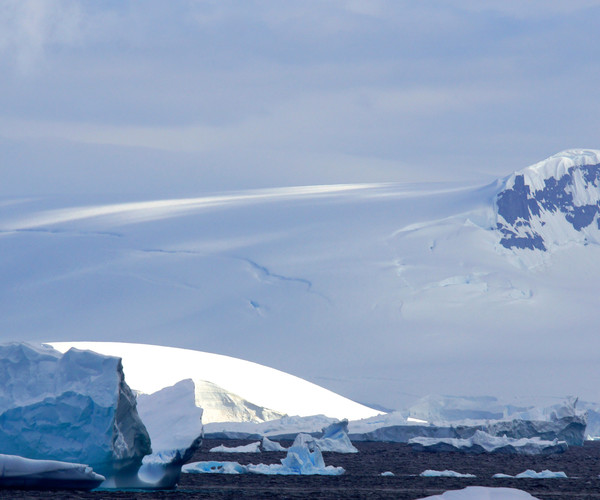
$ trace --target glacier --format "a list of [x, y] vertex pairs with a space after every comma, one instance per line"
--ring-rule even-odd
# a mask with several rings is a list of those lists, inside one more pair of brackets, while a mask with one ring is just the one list
[[[597, 202], [591, 170], [598, 152], [571, 149], [543, 161], [540, 168], [506, 165], [530, 190], [529, 195], [514, 193], [498, 205], [499, 195], [516, 187], [508, 176], [490, 184], [382, 184], [302, 187], [199, 194], [183, 199], [130, 199], [126, 196], [16, 198], [6, 201], [0, 216], [1, 275], [0, 328], [4, 340], [40, 338], [57, 342], [104, 340], [162, 344], [241, 358], [297, 376], [353, 400], [400, 410], [426, 394], [493, 394], [498, 397], [578, 394], [583, 402], [598, 400], [593, 374], [600, 340], [590, 334], [595, 328], [590, 312], [596, 310], [600, 252], [594, 222], [578, 230], [566, 218]], [[290, 415], [302, 414], [290, 407], [280, 408], [264, 397], [228, 383], [223, 375], [199, 376], [183, 373], [164, 382], [166, 387], [184, 379], [205, 380], [259, 408]], [[499, 224], [519, 238], [540, 236], [546, 249], [504, 246]], [[561, 206], [554, 191], [530, 198], [553, 179], [569, 204]], [[519, 211], [535, 202], [540, 211], [511, 217], [509, 197]], [[330, 417], [354, 419], [361, 417], [338, 411]], [[248, 408], [247, 419], [262, 418]], [[313, 407], [304, 416], [325, 412]], [[141, 392], [150, 393], [163, 388], [154, 386]], [[555, 366], [549, 379], [548, 366]]]
[[144, 425], [137, 414], [135, 397], [125, 381], [120, 359], [72, 348], [63, 354], [47, 346], [18, 343], [0, 345], [0, 447], [4, 454], [39, 460], [50, 460], [86, 464], [108, 479], [138, 468], [144, 455], [150, 453], [150, 438]]

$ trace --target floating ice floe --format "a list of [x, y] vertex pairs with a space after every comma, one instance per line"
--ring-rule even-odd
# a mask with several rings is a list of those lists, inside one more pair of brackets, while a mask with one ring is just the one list
[[185, 464], [182, 468], [182, 473], [200, 473], [223, 474], [245, 474], [249, 473], [248, 466], [241, 465], [237, 462], [231, 461], [204, 461], [202, 462], [196, 462]]
[[419, 500], [540, 500], [528, 493], [521, 490], [510, 488], [499, 488], [475, 486], [470, 486], [460, 490], [447, 491], [440, 495], [428, 496]]
[[454, 451], [458, 451], [470, 453], [504, 453], [534, 455], [537, 454], [548, 454], [564, 452], [568, 446], [564, 441], [552, 440], [554, 441], [545, 441], [539, 438], [530, 438], [514, 439], [504, 436], [500, 437], [492, 436], [482, 431], [476, 431], [472, 437], [466, 439], [448, 438], [435, 438], [417, 437], [409, 440], [409, 444], [417, 451], [430, 451], [435, 452]]
[[466, 474], [457, 472], [450, 470], [439, 471], [433, 470], [426, 470], [419, 475], [422, 477], [446, 477], [469, 478], [475, 478], [476, 476], [472, 474]]
[[136, 398], [125, 381], [120, 359], [91, 352], [72, 349], [63, 354], [47, 346], [18, 343], [0, 345], [0, 448], [4, 453], [39, 460], [53, 460], [88, 465], [98, 473], [110, 479], [135, 471], [141, 465], [142, 457], [151, 452], [149, 435], [136, 410]]
[[182, 470], [186, 473], [213, 473], [236, 474], [248, 473], [270, 475], [342, 475], [345, 471], [342, 467], [326, 466], [321, 453], [312, 436], [305, 434], [299, 434], [293, 444], [287, 451], [287, 456], [281, 460], [281, 464], [257, 464], [241, 465], [236, 462], [196, 462], [184, 465]]
[[260, 450], [261, 442], [259, 441], [236, 447], [227, 447], [223, 445], [211, 448], [209, 451], [211, 452], [232, 453], [260, 453], [261, 449]]
[[493, 478], [533, 478], [537, 479], [558, 478], [569, 478], [563, 471], [558, 472], [554, 472], [549, 470], [545, 470], [541, 472], [537, 472], [529, 469], [514, 476], [499, 473], [494, 475]]
[[88, 465], [50, 460], [37, 460], [29, 459], [18, 456], [0, 454], [0, 488], [47, 489], [92, 489], [98, 487], [106, 478], [96, 473]]
[[264, 436], [261, 444], [263, 451], [270, 452], [274, 451], [276, 452], [283, 451], [287, 451], [287, 448], [283, 447], [279, 442], [273, 441]]
[[395, 474], [393, 472], [389, 471], [385, 471], [380, 474], [380, 476], [387, 477], [395, 476]]

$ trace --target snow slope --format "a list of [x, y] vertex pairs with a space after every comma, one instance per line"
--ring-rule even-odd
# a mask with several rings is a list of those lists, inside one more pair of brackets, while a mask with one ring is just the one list
[[[231, 357], [196, 351], [150, 345], [100, 342], [66, 342], [50, 344], [57, 350], [65, 351], [73, 347], [121, 357], [128, 382], [134, 389], [146, 394], [150, 394], [185, 379], [202, 382], [208, 380], [219, 386], [225, 387], [262, 407], [276, 408], [278, 412], [293, 415], [305, 416], [323, 413], [336, 418], [362, 418], [374, 415], [378, 412], [299, 378], [268, 367]], [[202, 407], [203, 400], [196, 397], [196, 406]], [[234, 412], [230, 418], [237, 419], [239, 414]], [[203, 422], [210, 423], [206, 420], [203, 414]], [[220, 416], [227, 416], [223, 411]], [[205, 385], [200, 384], [201, 390]]]
[[[517, 173], [488, 186], [378, 184], [325, 186], [201, 194], [190, 200], [142, 200], [108, 196], [91, 200], [45, 198], [0, 200], [0, 276], [0, 332], [4, 339], [107, 341], [164, 344], [245, 359], [299, 376], [355, 400], [398, 409], [427, 394], [561, 397], [573, 393], [588, 401], [600, 401], [600, 390], [590, 374], [596, 370], [600, 339], [595, 334], [594, 312], [599, 308], [600, 253], [594, 222], [580, 229], [579, 211], [589, 218], [597, 196], [591, 169], [599, 153], [568, 151], [547, 160], [540, 167], [506, 166]], [[558, 204], [555, 191], [546, 191], [534, 200], [540, 216], [521, 209], [534, 206], [528, 195], [513, 196], [520, 218], [511, 218], [499, 194], [513, 190], [520, 175], [532, 194], [545, 189], [546, 181], [556, 175], [568, 202]], [[543, 238], [545, 250], [506, 245], [512, 230], [517, 237]], [[254, 404], [278, 410], [228, 386], [209, 380]]]

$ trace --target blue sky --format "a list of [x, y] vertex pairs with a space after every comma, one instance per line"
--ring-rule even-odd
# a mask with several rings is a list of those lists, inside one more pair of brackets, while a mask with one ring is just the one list
[[0, 196], [23, 196], [45, 194], [113, 194], [143, 198], [190, 195], [215, 190], [347, 182], [490, 181], [569, 147], [599, 148], [600, 45], [594, 41], [600, 14], [600, 1], [377, 1], [342, 0], [262, 1], [132, 1], [7, 0], [0, 7]]

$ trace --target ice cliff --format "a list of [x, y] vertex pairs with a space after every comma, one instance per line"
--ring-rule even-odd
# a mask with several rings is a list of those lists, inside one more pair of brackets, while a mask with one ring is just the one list
[[561, 453], [567, 450], [568, 446], [566, 442], [556, 439], [551, 441], [540, 439], [539, 437], [514, 439], [506, 436], [493, 436], [485, 432], [478, 430], [469, 438], [464, 439], [454, 438], [438, 438], [416, 437], [409, 440], [409, 444], [417, 451], [443, 452], [454, 451], [479, 454], [484, 452], [493, 453], [532, 455]]
[[566, 150], [514, 174], [505, 179], [503, 187], [496, 197], [496, 228], [502, 234], [500, 244], [508, 249], [525, 249], [546, 251], [573, 241], [583, 243], [600, 241], [600, 150]]
[[63, 354], [48, 346], [17, 343], [0, 345], [0, 448], [3, 453], [34, 459], [55, 460], [89, 465], [97, 472], [108, 477], [124, 470], [136, 469], [142, 463], [142, 457], [150, 452], [150, 437], [137, 413], [135, 396], [125, 382], [120, 359], [73, 348]]

